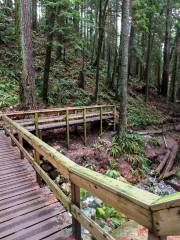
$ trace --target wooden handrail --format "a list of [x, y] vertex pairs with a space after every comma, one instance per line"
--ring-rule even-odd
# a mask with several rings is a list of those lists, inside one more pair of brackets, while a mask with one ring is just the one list
[[78, 110], [76, 111], [81, 110], [85, 109], [84, 108], [88, 109], [92, 109], [107, 108], [112, 108], [115, 106], [111, 105], [90, 105], [92, 106], [88, 106], [72, 107], [57, 108], [49, 109], [32, 110], [28, 111], [22, 111], [7, 113], [5, 115], [10, 117], [14, 116], [15, 118], [15, 116], [26, 115], [32, 115], [36, 113], [36, 112], [40, 114], [56, 113], [68, 110], [70, 111], [73, 110], [73, 111]]
[[[173, 195], [162, 197], [156, 195], [140, 189], [131, 185], [105, 176], [99, 173], [78, 165], [31, 133], [14, 121], [5, 115], [2, 115], [5, 130], [11, 137], [26, 157], [28, 156], [21, 144], [17, 141], [9, 129], [14, 129], [22, 139], [26, 140], [33, 148], [37, 153], [41, 155], [47, 160], [61, 173], [67, 178], [78, 188], [83, 188], [94, 195], [98, 197], [116, 209], [142, 225], [148, 228], [151, 233], [149, 239], [159, 239], [155, 236], [161, 236], [176, 235], [180, 234], [180, 192]], [[73, 215], [73, 217], [86, 227], [93, 234], [95, 231], [97, 239], [113, 239], [108, 235], [103, 238], [101, 232], [102, 230], [94, 223], [84, 215], [76, 204], [71, 201], [67, 202], [65, 197], [59, 189], [57, 194], [57, 189], [49, 179], [48, 180], [46, 174], [35, 161], [35, 169], [40, 175], [45, 180], [52, 190], [64, 204]], [[89, 225], [90, 223], [93, 227], [93, 232]]]

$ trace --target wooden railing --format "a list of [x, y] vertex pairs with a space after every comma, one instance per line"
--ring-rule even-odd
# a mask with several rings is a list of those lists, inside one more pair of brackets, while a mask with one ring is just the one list
[[[34, 135], [29, 132], [23, 127], [5, 115], [2, 115], [4, 131], [10, 136], [13, 142], [17, 145], [21, 152], [21, 156], [26, 158], [30, 161], [36, 172], [47, 184], [64, 206], [73, 215], [73, 231], [75, 238], [79, 240], [81, 237], [81, 224], [92, 234], [95, 239], [109, 239], [113, 240], [113, 237], [102, 229], [99, 225], [83, 213], [80, 207], [80, 188], [84, 189], [121, 212], [125, 214], [130, 218], [149, 229], [149, 240], [154, 240], [159, 239], [162, 235], [164, 240], [169, 235], [176, 235], [180, 234], [180, 192], [169, 196], [161, 197], [135, 187], [131, 185], [105, 176], [99, 173], [78, 165], [63, 155]], [[39, 156], [43, 156], [43, 158], [49, 161], [64, 177], [68, 178], [71, 183], [71, 199], [66, 196], [62, 191], [39, 165]], [[33, 149], [34, 154], [33, 156], [28, 153], [23, 146], [23, 140], [27, 141]], [[14, 130], [18, 135], [18, 140], [13, 134]], [[40, 179], [38, 176], [38, 180], [40, 183]]]
[[[93, 106], [73, 107], [62, 108], [56, 109], [52, 109], [46, 110], [48, 109], [22, 112], [18, 112], [7, 114], [6, 115], [12, 118], [21, 118], [16, 121], [29, 130], [35, 130], [36, 136], [42, 139], [42, 128], [46, 125], [52, 123], [61, 123], [64, 121], [66, 128], [66, 133], [67, 145], [69, 148], [70, 142], [70, 126], [73, 122], [73, 121], [77, 122], [78, 121], [82, 123], [84, 128], [84, 143], [86, 146], [87, 138], [87, 123], [94, 119], [99, 119], [100, 134], [104, 133], [103, 132], [103, 120], [112, 118], [113, 122], [113, 128], [115, 132], [116, 124], [116, 106], [110, 105], [97, 105]], [[26, 119], [30, 116], [31, 118]]]

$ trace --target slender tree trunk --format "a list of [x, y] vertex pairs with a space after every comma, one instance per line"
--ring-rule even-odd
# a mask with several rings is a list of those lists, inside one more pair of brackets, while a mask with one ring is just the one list
[[28, 0], [21, 0], [19, 1], [20, 7], [20, 16], [21, 36], [21, 40], [22, 56], [23, 66], [21, 83], [20, 94], [21, 104], [23, 109], [31, 109], [35, 108], [36, 104], [35, 99], [35, 74], [33, 66], [32, 46], [31, 31], [31, 27], [30, 6], [30, 1]]
[[47, 16], [47, 33], [48, 31], [47, 39], [46, 54], [44, 70], [43, 88], [43, 100], [45, 104], [48, 104], [48, 94], [49, 76], [51, 60], [52, 47], [53, 37], [53, 30], [55, 19], [54, 9], [53, 9], [49, 7], [47, 11], [48, 11]]
[[152, 16], [150, 16], [149, 25], [148, 40], [147, 50], [146, 59], [146, 65], [144, 75], [146, 85], [145, 86], [145, 101], [147, 104], [149, 97], [149, 76], [150, 62], [151, 52], [152, 36]]
[[34, 29], [34, 31], [37, 27], [37, 0], [32, 0], [32, 29]]
[[19, 4], [19, 0], [15, 0], [15, 27], [16, 43], [17, 47], [19, 51], [19, 53], [21, 52], [20, 47], [20, 23], [19, 14], [20, 16], [19, 11], [20, 13]]
[[99, 75], [100, 59], [101, 53], [103, 40], [104, 36], [104, 30], [106, 19], [106, 12], [108, 4], [108, 0], [105, 0], [104, 5], [103, 11], [102, 8], [102, 0], [100, 0], [99, 11], [99, 32], [98, 41], [97, 56], [95, 61], [94, 66], [96, 66], [96, 81], [94, 97], [95, 95], [95, 101], [97, 102], [99, 90]]
[[172, 102], [175, 102], [176, 100], [176, 87], [177, 83], [178, 69], [178, 65], [180, 53], [180, 26], [177, 26], [176, 40], [175, 44], [174, 57], [174, 61], [172, 75], [172, 93], [171, 98]]
[[161, 57], [158, 58], [157, 69], [157, 86], [158, 94], [160, 94], [161, 90]]
[[77, 1], [75, 4], [75, 9], [74, 7], [75, 13], [76, 15], [73, 19], [74, 28], [76, 32], [79, 32], [79, 4]]
[[119, 121], [118, 134], [119, 138], [121, 138], [125, 135], [126, 131], [127, 123], [127, 100], [128, 92], [127, 88], [128, 74], [128, 57], [129, 45], [129, 41], [130, 25], [131, 27], [130, 20], [130, 0], [123, 0], [122, 3], [122, 19], [121, 24], [122, 28], [121, 33], [121, 51], [120, 57], [121, 55], [120, 75], [119, 84], [120, 82], [119, 95], [120, 93], [119, 98], [120, 103], [119, 110], [120, 108], [119, 117]]
[[170, 16], [171, 12], [170, 7], [170, 0], [167, 0], [166, 20], [165, 40], [164, 43], [164, 55], [163, 59], [164, 59], [163, 67], [162, 84], [161, 88], [161, 92], [164, 97], [166, 97], [168, 96], [168, 92], [169, 76], [169, 63], [170, 45]]
[[12, 5], [12, 0], [5, 0], [5, 5], [10, 8], [12, 8], [13, 4]]

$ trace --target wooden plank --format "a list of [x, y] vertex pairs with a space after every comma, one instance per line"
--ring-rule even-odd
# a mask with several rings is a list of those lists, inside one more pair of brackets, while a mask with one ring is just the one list
[[[80, 207], [80, 188], [75, 185], [76, 184], [71, 183], [71, 200], [72, 204], [76, 205], [79, 209]], [[77, 219], [73, 217], [72, 220], [72, 227], [73, 235], [76, 240], [81, 240], [81, 225], [79, 221], [77, 221]]]
[[57, 202], [57, 200], [53, 199], [53, 197], [51, 201], [44, 200], [46, 199], [44, 197], [40, 197], [21, 204], [17, 206], [17, 205], [8, 209], [6, 209], [0, 212], [0, 224], [11, 219], [24, 215], [28, 213], [32, 212], [50, 205], [53, 203]]
[[[55, 116], [50, 118], [49, 117], [43, 118], [39, 118], [39, 122], [38, 120], [39, 125], [55, 122], [58, 122], [65, 121], [66, 116], [65, 115], [61, 115], [60, 117]], [[21, 124], [21, 125], [25, 127], [29, 126], [34, 125], [34, 119], [28, 120], [30, 119], [19, 119], [21, 120], [16, 120], [16, 122]], [[69, 119], [70, 120], [75, 120], [80, 119], [82, 118], [82, 114], [71, 114], [70, 112]], [[100, 115], [96, 112], [89, 112], [91, 113], [87, 113], [87, 117], [90, 118], [99, 116]], [[113, 114], [112, 110], [111, 112], [104, 112], [104, 115], [113, 115]], [[84, 108], [85, 110], [87, 109], [85, 108]]]
[[22, 187], [18, 189], [13, 190], [13, 191], [2, 194], [0, 194], [0, 200], [2, 200], [10, 198], [24, 193], [36, 190], [38, 189], [38, 186], [33, 186], [33, 188], [31, 184], [28, 188], [28, 186], [24, 187]]
[[0, 238], [7, 236], [14, 233], [31, 226], [35, 224], [50, 218], [59, 214], [65, 210], [61, 207], [60, 208], [60, 204], [54, 203], [50, 205], [29, 213], [12, 219], [6, 222], [0, 224]]
[[8, 199], [2, 200], [0, 200], [0, 211], [20, 205], [20, 204], [29, 202], [31, 200], [40, 198], [42, 195], [42, 193], [40, 191], [36, 190], [31, 190], [33, 191], [26, 192], [16, 196], [12, 197]]
[[[62, 127], [66, 127], [67, 126], [67, 122], [65, 121], [63, 122], [51, 123], [47, 124], [39, 125], [39, 129], [42, 130], [53, 129]], [[83, 123], [83, 119], [78, 119], [80, 120], [69, 120], [69, 124], [70, 126], [77, 125], [82, 125]], [[86, 118], [86, 122], [88, 123], [100, 121], [100, 117], [96, 117], [92, 118]], [[113, 115], [111, 116], [103, 116], [102, 119], [103, 120], [113, 119]], [[29, 126], [25, 128], [29, 131], [34, 131], [35, 129], [35, 127], [33, 126]]]
[[161, 236], [176, 235], [180, 235], [180, 207], [175, 207], [173, 208], [165, 209], [157, 211], [153, 213], [154, 225], [156, 235]]
[[1, 182], [4, 181], [8, 180], [8, 179], [22, 176], [28, 176], [26, 177], [31, 176], [32, 176], [31, 173], [27, 170], [28, 171], [19, 172], [15, 172], [7, 174], [4, 176], [0, 176], [0, 180]]
[[0, 182], [0, 187], [6, 185], [12, 184], [20, 181], [24, 181], [24, 180], [28, 179], [32, 181], [32, 180], [36, 180], [35, 179], [33, 176], [29, 176], [21, 175], [23, 176], [19, 176], [15, 178], [11, 178], [11, 177], [7, 179], [1, 179]]
[[[36, 240], [45, 239], [51, 235], [60, 231], [63, 229], [63, 233], [67, 234], [66, 233], [66, 231], [64, 231], [65, 228], [70, 227], [71, 223], [69, 216], [66, 212], [62, 212], [64, 213], [60, 213], [58, 216], [52, 217], [36, 224], [24, 230], [24, 229], [21, 230], [11, 235], [4, 238], [2, 239], [5, 240], [16, 240], [14, 239], [23, 240], [27, 239], [30, 240]], [[65, 238], [67, 237], [63, 235], [61, 235], [63, 236], [62, 240], [69, 240]], [[71, 240], [74, 240], [74, 238], [71, 238]], [[60, 240], [60, 239], [61, 238], [57, 239]]]
[[18, 187], [25, 186], [31, 184], [33, 185], [35, 182], [33, 184], [32, 180], [28, 179], [27, 179], [20, 181], [16, 182], [18, 181], [11, 183], [5, 184], [0, 186], [0, 194], [3, 192], [8, 192], [15, 188], [20, 188]]
[[72, 234], [72, 229], [70, 228], [66, 228], [64, 229], [59, 231], [43, 239], [46, 240], [74, 240], [74, 238]]

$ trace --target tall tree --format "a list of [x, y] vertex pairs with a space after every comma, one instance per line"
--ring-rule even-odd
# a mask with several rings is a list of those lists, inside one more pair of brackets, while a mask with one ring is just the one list
[[31, 27], [30, 6], [30, 1], [28, 0], [21, 0], [19, 1], [20, 7], [20, 20], [21, 40], [21, 47], [23, 66], [22, 75], [20, 87], [20, 94], [21, 104], [23, 109], [31, 109], [35, 108], [36, 104], [35, 99], [35, 72], [33, 66], [32, 44], [31, 31]]
[[32, 28], [35, 30], [37, 27], [37, 0], [32, 0]]
[[172, 90], [171, 99], [174, 103], [176, 100], [176, 89], [178, 73], [178, 68], [180, 56], [180, 24], [177, 24], [177, 29], [175, 42], [174, 57], [173, 65], [172, 78]]
[[169, 76], [169, 70], [170, 48], [170, 27], [171, 9], [171, 0], [167, 0], [166, 13], [166, 26], [165, 31], [164, 46], [163, 67], [162, 84], [161, 88], [161, 92], [164, 97], [166, 97], [168, 96], [168, 92]]
[[125, 135], [126, 131], [127, 123], [127, 98], [128, 94], [127, 90], [128, 72], [128, 62], [129, 42], [129, 37], [131, 24], [130, 19], [130, 0], [123, 0], [122, 3], [122, 14], [121, 27], [122, 25], [121, 32], [120, 55], [120, 73], [119, 78], [120, 76], [119, 83], [119, 98], [120, 104], [119, 109], [120, 107], [119, 117], [119, 121], [118, 134], [119, 138], [121, 138]]
[[47, 31], [47, 39], [46, 52], [45, 63], [44, 70], [43, 87], [43, 99], [44, 103], [48, 104], [48, 90], [49, 80], [49, 76], [51, 61], [52, 46], [53, 42], [54, 29], [55, 17], [55, 11], [54, 7], [50, 6], [47, 6], [47, 17], [46, 21]]
[[108, 1], [110, 0], [105, 0], [104, 5], [103, 7], [103, 0], [99, 0], [99, 30], [98, 37], [97, 54], [96, 59], [94, 65], [96, 68], [96, 79], [95, 92], [94, 94], [96, 102], [98, 98], [99, 86], [99, 77], [100, 59], [102, 48], [103, 41], [104, 35], [104, 31], [106, 20], [107, 12]]

